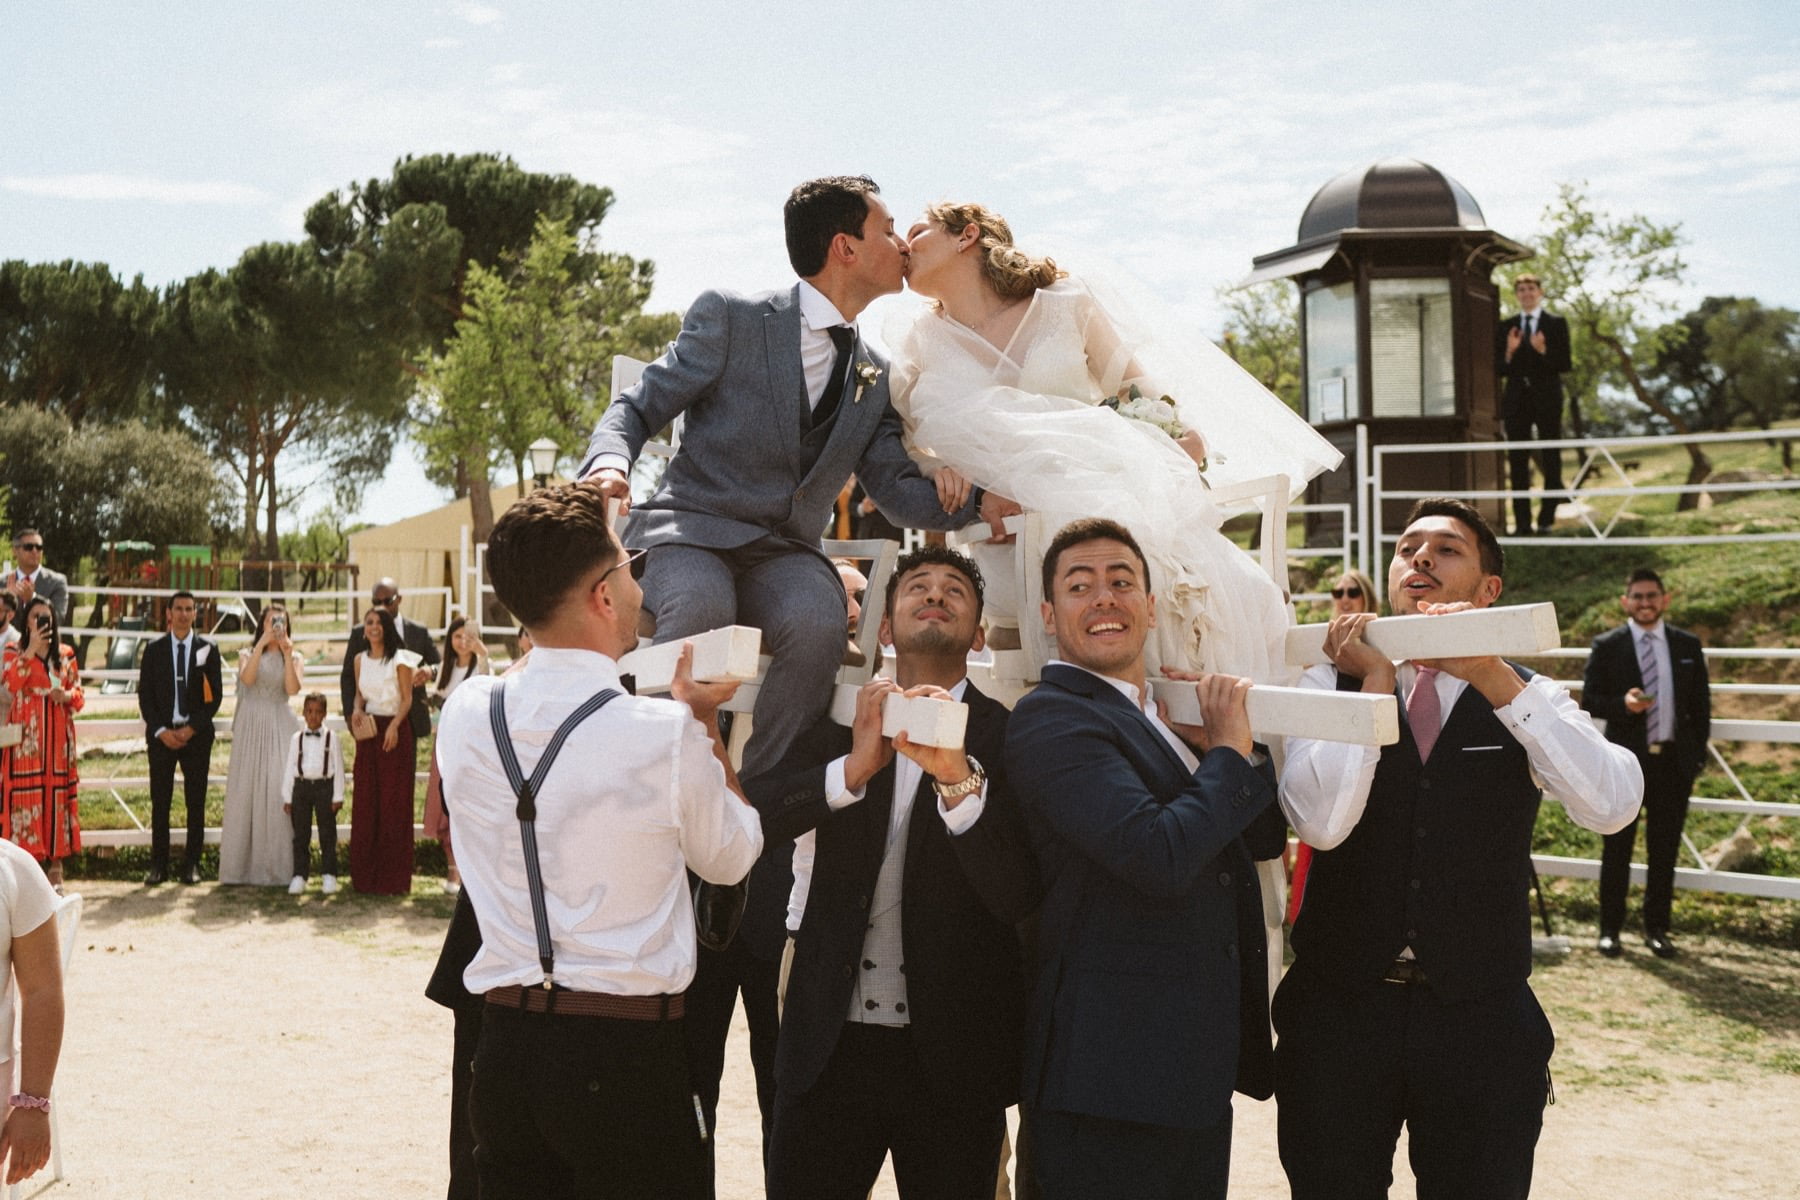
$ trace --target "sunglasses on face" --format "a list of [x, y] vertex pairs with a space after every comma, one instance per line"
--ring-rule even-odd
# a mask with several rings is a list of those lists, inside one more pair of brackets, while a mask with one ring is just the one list
[[18, 551], [31, 551], [41, 553], [45, 546], [41, 543], [22, 543], [17, 546]]
[[645, 548], [627, 552], [627, 557], [623, 559], [612, 567], [603, 572], [596, 584], [603, 582], [612, 573], [622, 568], [628, 568], [633, 581], [641, 581], [645, 568], [645, 557], [649, 550]]
[[1335, 599], [1347, 598], [1360, 599], [1363, 595], [1363, 590], [1358, 586], [1331, 588], [1330, 595]]

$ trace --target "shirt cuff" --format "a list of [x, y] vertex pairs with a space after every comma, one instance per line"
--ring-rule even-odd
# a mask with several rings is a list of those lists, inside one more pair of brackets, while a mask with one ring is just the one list
[[583, 467], [580, 478], [584, 480], [605, 469], [615, 469], [629, 477], [629, 462], [624, 456], [614, 453], [609, 452], [596, 455]]
[[951, 836], [958, 836], [964, 833], [978, 821], [984, 810], [987, 785], [985, 781], [977, 792], [963, 798], [956, 808], [948, 809], [941, 797], [936, 800], [937, 810]]
[[1512, 733], [1524, 743], [1535, 744], [1539, 741], [1534, 730], [1558, 723], [1559, 716], [1551, 699], [1540, 690], [1528, 685], [1508, 704], [1495, 710], [1496, 714]]
[[832, 811], [840, 810], [864, 798], [865, 789], [850, 790], [846, 787], [845, 770], [846, 756], [835, 759], [826, 766], [825, 793], [828, 806]]

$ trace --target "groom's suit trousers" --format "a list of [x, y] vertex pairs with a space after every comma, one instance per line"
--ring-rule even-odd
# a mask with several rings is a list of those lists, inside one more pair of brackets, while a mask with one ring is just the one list
[[753, 710], [753, 728], [739, 774], [746, 778], [774, 767], [800, 734], [829, 709], [832, 685], [847, 646], [847, 601], [835, 569], [819, 550], [770, 535], [729, 550], [674, 544], [655, 545], [648, 556], [643, 583], [645, 609], [656, 615], [656, 643], [678, 640], [734, 623], [758, 628], [772, 660]]

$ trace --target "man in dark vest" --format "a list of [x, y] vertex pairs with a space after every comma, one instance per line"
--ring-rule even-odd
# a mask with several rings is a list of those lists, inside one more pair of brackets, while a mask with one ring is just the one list
[[[1279, 1146], [1295, 1200], [1386, 1197], [1394, 1151], [1403, 1123], [1420, 1195], [1473, 1199], [1526, 1197], [1547, 1089], [1553, 1033], [1529, 986], [1531, 837], [1542, 787], [1582, 826], [1605, 834], [1626, 826], [1638, 811], [1644, 780], [1634, 755], [1608, 741], [1558, 684], [1490, 655], [1393, 664], [1361, 638], [1372, 613], [1334, 618], [1324, 645], [1333, 665], [1309, 668], [1301, 687], [1398, 695], [1407, 711], [1400, 742], [1385, 747], [1289, 738], [1280, 800], [1303, 840], [1316, 848], [1302, 912], [1293, 934], [1295, 961], [1274, 998]], [[1395, 614], [1443, 614], [1493, 605], [1502, 591], [1503, 554], [1492, 530], [1471, 504], [1430, 498], [1415, 505], [1389, 568], [1388, 593]]]

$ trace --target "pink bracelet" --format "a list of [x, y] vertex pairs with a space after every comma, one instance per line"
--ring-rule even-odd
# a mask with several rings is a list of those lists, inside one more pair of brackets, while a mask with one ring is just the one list
[[18, 1092], [9, 1098], [9, 1105], [14, 1108], [36, 1109], [48, 1113], [51, 1108], [51, 1100], [46, 1097], [40, 1097]]

